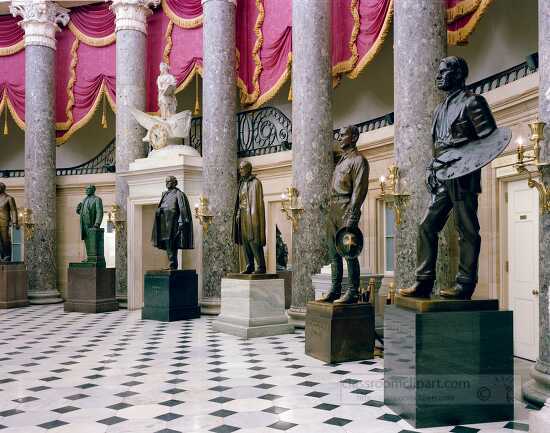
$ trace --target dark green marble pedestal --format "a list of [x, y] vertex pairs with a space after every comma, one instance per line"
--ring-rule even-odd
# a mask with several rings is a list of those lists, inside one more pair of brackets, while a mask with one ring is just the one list
[[374, 358], [374, 310], [372, 304], [361, 303], [346, 305], [320, 302], [314, 301], [307, 304], [305, 331], [305, 354], [329, 363], [365, 360]]
[[96, 266], [87, 262], [80, 263], [70, 263], [68, 271], [68, 283], [64, 311], [68, 312], [99, 313], [114, 311], [118, 310], [118, 305], [115, 295], [115, 269], [102, 266]]
[[[394, 305], [385, 308], [384, 403], [415, 428], [471, 424], [512, 420], [514, 415], [513, 325], [512, 311], [498, 311], [498, 303], [493, 303], [493, 310], [488, 310], [485, 302], [485, 310], [420, 312], [415, 308], [406, 308]], [[449, 304], [449, 310], [455, 308], [455, 304]], [[439, 303], [440, 310], [445, 308]]]
[[164, 270], [160, 271], [152, 271], [146, 272], [144, 282], [144, 306], [142, 312], [142, 319], [146, 319], [162, 321], [173, 321], [196, 318], [200, 317], [200, 308], [198, 302], [198, 278], [195, 270]]

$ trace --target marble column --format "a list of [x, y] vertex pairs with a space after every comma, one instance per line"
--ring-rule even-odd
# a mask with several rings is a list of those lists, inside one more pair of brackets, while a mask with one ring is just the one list
[[330, 30], [331, 18], [331, 0], [302, 0], [292, 2], [292, 29], [293, 49], [292, 82], [293, 95], [292, 114], [293, 131], [292, 135], [293, 151], [293, 184], [298, 189], [304, 211], [292, 238], [293, 257], [292, 270], [292, 297], [289, 315], [291, 322], [297, 326], [304, 326], [306, 303], [314, 298], [311, 276], [321, 271], [321, 267], [328, 262], [326, 245], [321, 234], [326, 221], [331, 178], [333, 170], [332, 135], [333, 124], [332, 117], [331, 38]]
[[32, 210], [34, 224], [34, 235], [31, 240], [25, 242], [25, 259], [28, 272], [28, 296], [30, 304], [46, 304], [62, 302], [57, 286], [56, 243], [56, 154], [55, 131], [55, 55], [56, 45], [55, 34], [59, 29], [58, 24], [66, 25], [69, 20], [68, 10], [60, 7], [54, 2], [43, 0], [12, 1], [10, 11], [13, 16], [22, 16], [20, 24], [25, 33], [25, 188], [26, 206]]
[[[538, 405], [542, 405], [546, 402], [550, 406], [550, 298], [549, 294], [550, 280], [550, 252], [549, 248], [550, 242], [550, 214], [540, 214], [539, 236], [539, 356], [535, 365], [531, 372], [531, 380], [524, 385], [523, 390], [524, 398]], [[546, 0], [539, 0], [539, 119], [547, 124], [545, 131], [545, 139], [542, 143], [540, 161], [550, 161], [550, 3]], [[550, 185], [550, 167], [541, 168], [543, 174], [542, 179], [546, 185]], [[548, 429], [543, 431], [550, 431], [550, 409], [546, 409], [546, 420]]]
[[[436, 87], [435, 78], [441, 58], [447, 56], [445, 1], [423, 0], [394, 0], [394, 98], [395, 120], [395, 147], [396, 163], [400, 171], [401, 189], [411, 194], [408, 204], [402, 215], [402, 224], [396, 228], [396, 288], [410, 287], [415, 282], [416, 254], [416, 243], [419, 223], [429, 203], [430, 197], [425, 184], [425, 170], [432, 157], [432, 141], [431, 132], [433, 111], [444, 96]], [[443, 252], [439, 258], [447, 257]]]
[[[146, 96], [146, 54], [147, 16], [151, 14], [150, 7], [155, 7], [160, 4], [160, 0], [114, 0], [111, 5], [111, 9], [115, 15], [116, 36], [116, 169], [118, 173], [127, 172], [131, 162], [147, 156], [149, 146], [141, 140], [145, 134], [144, 129], [139, 125], [130, 112], [131, 107], [145, 112]], [[125, 223], [116, 234], [116, 296], [121, 308], [127, 308], [128, 267], [127, 262], [127, 227]], [[122, 221], [126, 221], [127, 215], [127, 201], [129, 192], [127, 183], [122, 177], [116, 176], [116, 204], [120, 207]]]
[[202, 122], [203, 192], [209, 200], [210, 209], [214, 217], [212, 223], [203, 235], [203, 269], [201, 310], [203, 314], [219, 314], [220, 308], [221, 279], [228, 272], [237, 271], [237, 257], [232, 235], [232, 221], [237, 190], [236, 92], [236, 64], [235, 41], [236, 0], [203, 0], [203, 45], [205, 49], [203, 55], [203, 115]]

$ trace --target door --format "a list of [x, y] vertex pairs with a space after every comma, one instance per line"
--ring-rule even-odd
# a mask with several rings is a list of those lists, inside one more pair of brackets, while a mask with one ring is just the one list
[[510, 307], [514, 313], [514, 348], [515, 356], [535, 361], [538, 355], [539, 337], [539, 307], [538, 302], [539, 280], [539, 206], [537, 190], [527, 186], [527, 179], [508, 183], [508, 247], [509, 293]]

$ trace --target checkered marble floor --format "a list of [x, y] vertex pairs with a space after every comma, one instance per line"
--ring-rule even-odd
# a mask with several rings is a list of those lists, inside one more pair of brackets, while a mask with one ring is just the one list
[[293, 433], [409, 433], [413, 432], [504, 433], [528, 430], [526, 405], [516, 401], [517, 422], [424, 429], [414, 429], [383, 405], [383, 359], [329, 366], [304, 354], [304, 333], [245, 340], [212, 331], [212, 317], [169, 323], [140, 320], [140, 312], [119, 312], [91, 315], [64, 312], [61, 304], [0, 311], [0, 433], [63, 433], [175, 433], [179, 432], [252, 433], [286, 431]]

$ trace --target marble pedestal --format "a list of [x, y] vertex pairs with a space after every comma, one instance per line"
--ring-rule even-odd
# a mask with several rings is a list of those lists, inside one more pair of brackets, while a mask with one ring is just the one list
[[115, 288], [115, 268], [107, 268], [93, 265], [93, 263], [83, 262], [81, 263], [69, 263], [68, 275], [67, 298], [64, 304], [64, 312], [99, 313], [114, 311], [118, 310], [118, 303], [116, 299]]
[[26, 306], [29, 304], [27, 294], [27, 271], [23, 262], [4, 262], [0, 264], [0, 309], [12, 308]]
[[221, 282], [221, 312], [219, 316], [214, 322], [213, 327], [217, 331], [245, 338], [250, 338], [285, 334], [294, 332], [294, 327], [288, 323], [288, 319], [285, 313], [285, 303], [284, 280], [278, 278], [276, 274], [251, 275], [229, 274]]
[[374, 343], [375, 339], [374, 330], [374, 309], [371, 303], [361, 303], [345, 305], [313, 301], [307, 304], [305, 335], [305, 354], [329, 363], [365, 360], [374, 358]]
[[200, 317], [200, 308], [198, 302], [198, 278], [195, 270], [159, 270], [146, 272], [144, 280], [144, 305], [142, 311], [142, 319], [165, 321], [169, 322], [173, 321], [197, 318]]
[[[463, 301], [438, 301], [437, 310], [427, 311], [427, 301], [420, 301], [421, 307], [405, 308], [397, 305], [397, 299], [395, 305], [387, 306], [385, 312], [385, 344], [384, 403], [415, 428], [425, 428], [452, 425], [462, 425], [511, 420], [514, 416], [513, 317], [512, 311], [498, 311], [498, 302], [480, 301], [478, 311], [473, 307], [466, 311], [456, 311], [453, 303]], [[443, 303], [448, 303], [450, 311], [445, 311]], [[476, 301], [468, 301], [475, 306]]]

